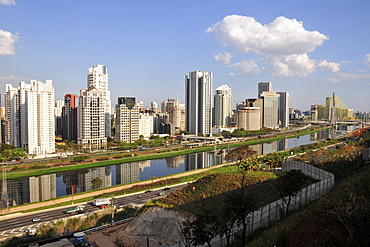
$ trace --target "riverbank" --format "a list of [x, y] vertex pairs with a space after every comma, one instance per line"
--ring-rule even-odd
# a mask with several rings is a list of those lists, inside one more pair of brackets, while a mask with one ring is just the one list
[[325, 127], [312, 128], [308, 130], [303, 128], [285, 133], [283, 132], [272, 136], [247, 138], [241, 142], [231, 142], [199, 147], [185, 148], [177, 148], [165, 150], [152, 150], [144, 152], [129, 153], [123, 154], [117, 154], [111, 153], [103, 156], [95, 157], [89, 157], [82, 162], [76, 163], [71, 159], [64, 159], [52, 162], [42, 163], [7, 165], [6, 168], [7, 172], [6, 177], [8, 179], [12, 179], [24, 177], [46, 175], [46, 174], [66, 172], [74, 170], [85, 169], [127, 163], [147, 160], [168, 158], [174, 156], [190, 154], [194, 153], [212, 151], [215, 149], [221, 149], [246, 145], [253, 145], [288, 138], [293, 138], [333, 128], [325, 126]]

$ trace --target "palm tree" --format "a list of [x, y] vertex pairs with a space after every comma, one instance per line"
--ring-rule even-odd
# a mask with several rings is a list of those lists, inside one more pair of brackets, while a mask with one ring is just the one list
[[281, 166], [284, 161], [286, 161], [287, 157], [282, 153], [272, 153], [267, 157], [268, 161], [267, 162], [270, 166], [270, 168], [274, 169]]

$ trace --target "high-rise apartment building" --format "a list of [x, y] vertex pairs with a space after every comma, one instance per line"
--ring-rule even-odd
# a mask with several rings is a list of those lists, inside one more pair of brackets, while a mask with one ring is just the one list
[[52, 80], [48, 80], [44, 83], [36, 80], [31, 80], [29, 85], [22, 81], [15, 89], [11, 84], [6, 84], [6, 132], [5, 134], [6, 142], [16, 147], [28, 150], [28, 153], [40, 157], [45, 157], [46, 154], [50, 154], [55, 152], [54, 106], [54, 88], [52, 84]]
[[103, 65], [98, 64], [91, 67], [88, 70], [87, 80], [88, 80], [87, 84], [87, 88], [89, 88], [93, 86], [98, 90], [100, 91], [102, 96], [101, 103], [101, 104], [104, 109], [105, 125], [104, 130], [105, 128], [105, 137], [110, 137], [111, 135], [111, 103], [110, 92], [108, 86], [109, 86], [108, 73], [107, 67]]
[[262, 98], [261, 97], [260, 95], [263, 93], [261, 92], [271, 92], [273, 91], [272, 84], [271, 82], [262, 82], [258, 83], [258, 98]]
[[55, 116], [55, 134], [56, 136], [60, 136], [61, 135], [62, 127], [62, 117], [63, 100], [59, 100], [55, 101], [55, 108], [54, 112]]
[[223, 127], [232, 125], [233, 120], [232, 99], [232, 92], [231, 88], [226, 85], [220, 85], [216, 90], [214, 97], [214, 124], [212, 125], [219, 127]]
[[66, 94], [64, 97], [64, 105], [62, 109], [62, 139], [65, 140], [72, 141], [76, 141], [77, 143], [78, 137], [78, 128], [77, 121], [78, 123], [77, 107], [77, 103], [78, 95]]
[[139, 122], [139, 136], [141, 135], [147, 140], [149, 139], [153, 132], [153, 115], [152, 115], [148, 113], [140, 113]]
[[79, 128], [78, 135], [78, 142], [82, 147], [83, 149], [92, 151], [93, 150], [98, 150], [106, 148], [107, 138], [105, 135], [105, 122], [106, 110], [103, 97], [104, 97], [103, 93], [93, 86], [87, 89], [83, 89], [80, 91], [78, 111], [78, 124]]
[[279, 127], [279, 99], [280, 95], [275, 92], [273, 92], [263, 91], [260, 96], [262, 100], [263, 98], [263, 122], [262, 126], [266, 128], [270, 128], [275, 129]]
[[116, 124], [115, 141], [120, 143], [123, 142], [130, 143], [134, 142], [139, 139], [139, 127], [140, 109], [140, 105], [136, 103], [136, 99], [133, 97], [118, 97], [118, 103], [116, 106]]
[[213, 74], [205, 71], [193, 71], [185, 76], [185, 89], [186, 111], [186, 131], [196, 135], [201, 134], [208, 135], [212, 135], [212, 96]]
[[285, 128], [287, 128], [289, 125], [289, 113], [290, 97], [288, 92], [278, 92], [276, 93], [280, 95], [279, 100], [279, 117], [280, 127]]
[[167, 101], [163, 101], [162, 104], [162, 112], [168, 114], [168, 121], [170, 125], [170, 135], [174, 135], [184, 129], [181, 129], [181, 107], [180, 100], [178, 99], [168, 99]]

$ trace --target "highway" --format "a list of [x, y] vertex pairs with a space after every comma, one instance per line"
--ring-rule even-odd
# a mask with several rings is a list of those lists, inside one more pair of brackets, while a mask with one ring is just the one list
[[[91, 201], [87, 203], [83, 203], [77, 204], [56, 208], [24, 214], [20, 213], [2, 216], [0, 218], [0, 238], [10, 236], [21, 233], [25, 233], [27, 229], [39, 227], [46, 224], [52, 224], [60, 220], [70, 217], [81, 216], [85, 215], [86, 216], [94, 212], [102, 212], [110, 209], [101, 209], [93, 205]], [[172, 192], [184, 187], [188, 184], [186, 183], [178, 185], [169, 186], [170, 190], [164, 190], [164, 188], [155, 189], [150, 192], [140, 192], [121, 196], [113, 198], [114, 205], [118, 207], [123, 206], [131, 206], [133, 207], [140, 206], [153, 199], [156, 199], [167, 195]], [[85, 205], [85, 212], [78, 214], [65, 214], [64, 211], [79, 205]], [[37, 222], [32, 221], [33, 218], [41, 218], [41, 221]]]

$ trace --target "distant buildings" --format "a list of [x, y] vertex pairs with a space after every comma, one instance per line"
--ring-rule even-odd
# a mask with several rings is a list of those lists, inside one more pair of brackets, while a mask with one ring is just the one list
[[280, 95], [275, 92], [269, 91], [263, 91], [260, 95], [260, 97], [263, 101], [263, 121], [262, 126], [266, 128], [270, 128], [275, 129], [279, 128], [279, 99]]
[[223, 127], [232, 125], [233, 121], [233, 113], [232, 106], [233, 102], [232, 97], [232, 92], [231, 88], [226, 85], [220, 85], [216, 90], [214, 97], [214, 115], [213, 113], [214, 119], [214, 126]]
[[186, 131], [196, 135], [200, 134], [207, 135], [212, 135], [212, 94], [213, 78], [213, 74], [205, 71], [193, 71], [185, 76], [185, 94], [186, 116]]
[[31, 80], [29, 85], [24, 82], [20, 82], [16, 88], [9, 84], [6, 84], [6, 93], [5, 97], [6, 111], [5, 119], [6, 123], [5, 134], [5, 141], [10, 144], [16, 147], [25, 149], [28, 154], [37, 156], [38, 157], [44, 157], [55, 152], [55, 140], [54, 97], [54, 88], [52, 84], [52, 80], [48, 80], [44, 83], [36, 80]]
[[271, 92], [273, 91], [272, 84], [271, 82], [259, 82], [258, 85], [258, 98], [262, 98], [261, 97], [262, 92]]
[[178, 99], [168, 99], [167, 101], [163, 101], [162, 104], [162, 112], [166, 114], [168, 114], [168, 122], [170, 130], [168, 134], [173, 135], [180, 132], [181, 131], [185, 130], [184, 122], [185, 114], [184, 108], [185, 108], [183, 104], [180, 104], [180, 100]]

